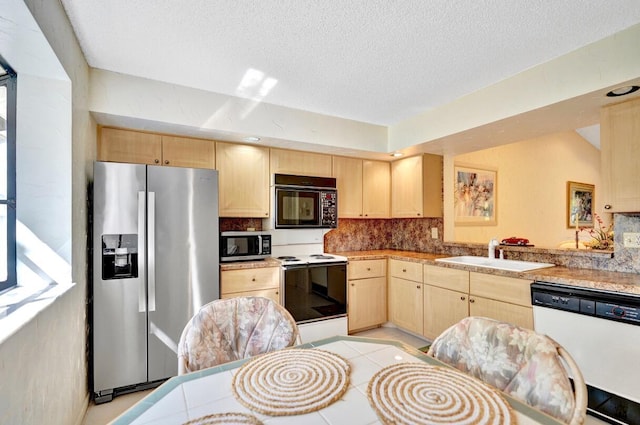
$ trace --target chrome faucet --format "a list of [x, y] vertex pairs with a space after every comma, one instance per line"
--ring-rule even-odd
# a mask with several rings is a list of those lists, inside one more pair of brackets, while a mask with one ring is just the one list
[[496, 248], [499, 244], [497, 240], [497, 238], [493, 238], [489, 241], [488, 248], [488, 257], [491, 259], [495, 259], [495, 250]]

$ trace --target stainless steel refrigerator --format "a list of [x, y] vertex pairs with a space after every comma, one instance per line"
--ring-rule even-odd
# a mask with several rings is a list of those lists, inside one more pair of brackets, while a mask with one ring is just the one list
[[95, 403], [110, 401], [115, 395], [155, 386], [164, 379], [177, 374], [177, 345], [184, 326], [201, 306], [219, 297], [218, 174], [212, 170], [116, 163], [96, 162], [94, 166], [93, 201], [93, 278], [91, 298], [92, 330], [92, 374]]

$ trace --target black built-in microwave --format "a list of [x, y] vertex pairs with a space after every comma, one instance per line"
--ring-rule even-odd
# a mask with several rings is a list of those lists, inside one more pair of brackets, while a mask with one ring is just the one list
[[271, 236], [268, 232], [256, 231], [228, 231], [220, 233], [220, 261], [223, 262], [252, 260], [261, 260], [271, 256]]
[[275, 228], [337, 228], [337, 198], [336, 179], [331, 177], [302, 176], [283, 174], [274, 174], [274, 202]]

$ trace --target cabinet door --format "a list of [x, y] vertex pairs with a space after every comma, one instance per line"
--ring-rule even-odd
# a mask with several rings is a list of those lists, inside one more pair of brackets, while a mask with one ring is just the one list
[[388, 293], [389, 297], [389, 315], [390, 321], [402, 328], [421, 335], [423, 331], [423, 284], [390, 276]]
[[98, 160], [103, 161], [133, 163], [142, 164], [159, 165], [162, 160], [162, 136], [157, 134], [105, 127], [100, 127], [98, 134]]
[[332, 158], [330, 155], [308, 152], [288, 150], [272, 148], [270, 162], [270, 173], [291, 174], [309, 176], [315, 176], [326, 177], [331, 176], [332, 170]]
[[429, 285], [424, 285], [423, 291], [424, 301], [424, 312], [423, 335], [430, 339], [434, 339], [446, 329], [468, 316], [469, 312], [468, 303], [468, 293], [460, 292]]
[[219, 217], [248, 217], [263, 218], [269, 216], [269, 152], [268, 148], [254, 146], [216, 142], [216, 168], [219, 173]]
[[422, 191], [422, 156], [415, 156], [395, 161], [391, 165], [392, 179], [391, 177], [392, 187], [391, 194], [392, 198], [391, 205], [393, 218], [409, 218], [422, 217], [423, 194]]
[[601, 110], [601, 152], [602, 174], [605, 204], [611, 206], [608, 212], [636, 212], [640, 211], [640, 154], [640, 99], [636, 99], [606, 107]]
[[198, 139], [172, 136], [162, 136], [163, 161], [163, 165], [182, 167], [187, 167], [211, 169], [215, 169], [215, 142], [211, 140]]
[[362, 210], [363, 202], [363, 161], [355, 158], [339, 157], [333, 157], [333, 175], [336, 179], [339, 196], [338, 203], [338, 218], [363, 218]]
[[373, 278], [354, 280], [350, 280], [348, 284], [348, 328], [349, 332], [379, 325], [387, 321], [387, 298], [386, 277], [377, 277]]
[[365, 218], [390, 218], [391, 193], [391, 177], [390, 166], [389, 162], [364, 160], [362, 167], [362, 213]]
[[474, 316], [483, 316], [510, 323], [529, 329], [533, 329], [533, 311], [531, 307], [527, 307], [494, 300], [478, 296], [470, 295], [469, 302], [469, 315]]

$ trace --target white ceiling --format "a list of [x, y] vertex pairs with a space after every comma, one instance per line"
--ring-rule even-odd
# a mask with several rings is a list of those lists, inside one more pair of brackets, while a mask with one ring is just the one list
[[448, 103], [632, 26], [640, 22], [640, 0], [533, 0], [527, 1], [407, 0], [403, 1], [381, 0], [320, 1], [306, 0], [154, 0], [62, 0], [87, 60], [92, 67], [200, 89], [353, 120], [388, 126]]

